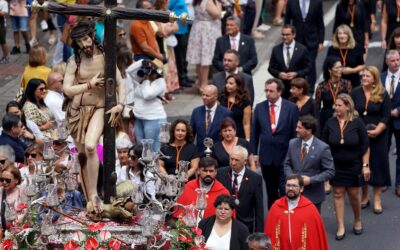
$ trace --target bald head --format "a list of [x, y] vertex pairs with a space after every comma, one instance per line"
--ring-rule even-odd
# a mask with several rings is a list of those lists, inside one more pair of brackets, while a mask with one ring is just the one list
[[206, 85], [202, 90], [202, 95], [201, 95], [204, 105], [208, 107], [209, 108], [211, 108], [216, 104], [218, 96], [218, 91], [216, 86], [214, 85]]
[[62, 87], [63, 82], [63, 78], [62, 74], [61, 74], [57, 72], [51, 72], [48, 77], [48, 89], [57, 92], [62, 93], [63, 91], [63, 85]]

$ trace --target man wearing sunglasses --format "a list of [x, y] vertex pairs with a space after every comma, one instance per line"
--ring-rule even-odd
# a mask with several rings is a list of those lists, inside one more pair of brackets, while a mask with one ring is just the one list
[[13, 148], [9, 145], [1, 145], [0, 148], [0, 169], [2, 169], [6, 161], [13, 162], [15, 162], [15, 154]]
[[15, 161], [20, 163], [24, 163], [24, 153], [27, 145], [18, 138], [23, 132], [24, 128], [22, 123], [20, 117], [14, 114], [7, 114], [3, 117], [2, 124], [3, 130], [0, 139], [0, 145], [7, 145], [11, 146], [15, 153]]

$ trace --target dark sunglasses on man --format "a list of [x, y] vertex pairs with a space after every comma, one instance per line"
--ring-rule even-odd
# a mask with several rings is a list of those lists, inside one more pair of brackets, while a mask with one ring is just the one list
[[12, 180], [10, 178], [6, 178], [0, 177], [0, 183], [3, 183], [10, 184]]

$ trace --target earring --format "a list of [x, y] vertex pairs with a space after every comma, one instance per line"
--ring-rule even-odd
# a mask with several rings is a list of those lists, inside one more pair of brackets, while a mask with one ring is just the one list
[[377, 86], [374, 84], [371, 86], [374, 88]]

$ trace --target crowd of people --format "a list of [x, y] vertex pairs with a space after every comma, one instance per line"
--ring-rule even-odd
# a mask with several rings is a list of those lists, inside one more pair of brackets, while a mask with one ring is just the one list
[[[392, 5], [397, 4], [394, 0], [374, 1], [342, 0], [337, 4], [332, 35], [332, 44], [322, 65], [323, 81], [317, 82], [315, 61], [326, 37], [323, 16], [322, 0], [301, 0], [275, 1], [274, 25], [281, 26], [282, 41], [272, 49], [268, 70], [273, 77], [264, 81], [265, 101], [256, 104], [252, 73], [258, 63], [255, 40], [265, 36], [260, 32], [265, 26], [260, 18], [264, 1], [182, 0], [138, 0], [135, 8], [173, 11], [178, 15], [185, 13], [195, 20], [190, 24], [135, 20], [126, 28], [123, 21], [117, 21], [117, 70], [116, 79], [118, 104], [110, 110], [105, 110], [104, 89], [104, 24], [102, 19], [27, 12], [23, 0], [8, 2], [0, 0], [0, 43], [3, 51], [2, 64], [10, 63], [6, 41], [6, 13], [10, 15], [14, 39], [11, 55], [21, 53], [19, 31], [24, 39], [29, 59], [21, 77], [19, 93], [7, 105], [3, 119], [0, 138], [1, 194], [1, 219], [3, 230], [7, 230], [6, 211], [13, 206], [22, 220], [27, 209], [18, 209], [18, 202], [26, 199], [33, 176], [40, 171], [45, 144], [50, 138], [56, 155], [55, 171], [61, 173], [72, 168], [78, 152], [86, 154], [75, 190], [63, 193], [61, 187], [57, 195], [69, 203], [63, 207], [83, 208], [90, 203], [96, 213], [101, 210], [97, 181], [103, 162], [103, 129], [104, 111], [111, 115], [110, 122], [116, 129], [116, 184], [131, 182], [137, 185], [147, 184], [145, 190], [151, 199], [157, 199], [157, 184], [149, 181], [153, 176], [145, 175], [143, 163], [139, 161], [143, 148], [142, 139], [153, 139], [152, 150], [171, 157], [159, 159], [160, 173], [165, 176], [178, 174], [180, 160], [189, 162], [188, 180], [178, 201], [181, 205], [195, 204], [197, 188], [204, 188], [207, 193], [207, 207], [201, 212], [199, 224], [208, 247], [215, 249], [328, 249], [327, 237], [320, 214], [325, 196], [332, 193], [337, 224], [336, 241], [344, 240], [346, 233], [344, 212], [346, 192], [354, 215], [353, 233], [360, 236], [364, 231], [360, 210], [372, 205], [374, 214], [384, 213], [381, 195], [391, 184], [388, 156], [391, 138], [395, 137], [397, 157], [400, 157], [400, 92], [398, 88], [400, 77], [400, 18]], [[193, 109], [190, 120], [178, 119], [172, 121], [167, 142], [160, 140], [160, 124], [168, 121], [165, 106], [181, 88], [187, 93], [200, 94], [203, 104]], [[382, 9], [381, 35], [382, 47], [386, 49], [383, 69], [366, 63], [369, 40], [376, 30], [376, 5]], [[48, 43], [56, 45], [52, 63], [48, 62], [46, 45], [39, 44], [36, 34], [38, 17], [50, 32]], [[395, 194], [400, 197], [400, 158], [396, 162]], [[196, 81], [188, 77], [188, 64], [196, 65]], [[208, 147], [209, 137], [214, 142], [209, 155], [204, 154]], [[263, 188], [265, 184], [268, 204], [263, 204]], [[76, 1], [81, 4], [99, 4], [95, 1]], [[181, 209], [172, 215], [176, 219], [183, 214]], [[369, 186], [374, 190], [370, 203]], [[68, 128], [67, 137], [59, 135]], [[68, 185], [61, 179], [57, 185]], [[72, 0], [59, 2], [76, 3]]]

